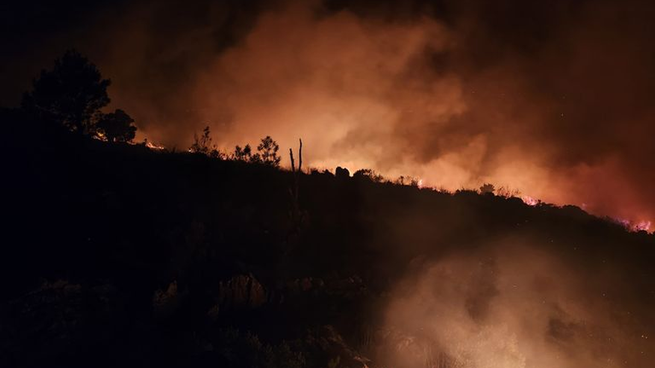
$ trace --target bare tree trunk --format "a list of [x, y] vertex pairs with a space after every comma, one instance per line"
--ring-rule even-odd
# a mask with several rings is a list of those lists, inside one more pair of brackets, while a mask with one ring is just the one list
[[302, 220], [302, 213], [300, 209], [299, 200], [299, 184], [300, 176], [302, 173], [302, 141], [303, 140], [299, 139], [299, 152], [298, 150], [299, 158], [297, 171], [295, 166], [295, 162], [292, 148], [289, 149], [293, 179], [293, 186], [289, 189], [291, 197], [292, 203], [292, 213], [291, 215], [294, 222], [296, 232], [299, 231]]

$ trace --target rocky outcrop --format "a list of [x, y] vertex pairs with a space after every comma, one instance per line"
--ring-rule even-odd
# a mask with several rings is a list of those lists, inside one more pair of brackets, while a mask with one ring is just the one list
[[335, 176], [340, 179], [345, 179], [350, 178], [350, 173], [348, 169], [347, 168], [343, 168], [339, 166], [339, 167], [336, 168], [335, 172]]
[[163, 318], [172, 315], [179, 305], [181, 297], [178, 293], [178, 286], [176, 281], [172, 281], [165, 290], [159, 289], [155, 291], [152, 302], [153, 306], [153, 310], [155, 317]]
[[268, 299], [268, 294], [266, 290], [256, 278], [251, 274], [235, 276], [228, 280], [219, 282], [219, 287], [216, 304], [212, 309], [214, 314], [220, 310], [242, 310], [255, 309], [264, 305]]

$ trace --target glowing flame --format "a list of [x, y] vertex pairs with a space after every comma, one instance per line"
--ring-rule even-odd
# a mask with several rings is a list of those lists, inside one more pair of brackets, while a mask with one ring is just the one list
[[633, 225], [633, 229], [636, 231], [649, 231], [651, 225], [651, 221], [641, 221]]
[[640, 231], [644, 231], [649, 232], [651, 225], [651, 221], [647, 221], [643, 220], [642, 221], [634, 222], [630, 220], [621, 218], [614, 218], [613, 220], [624, 227], [629, 231], [636, 232]]
[[529, 196], [524, 196], [520, 199], [522, 199], [524, 203], [530, 206], [535, 206], [540, 203], [540, 200], [534, 198]]
[[145, 144], [146, 147], [150, 149], [159, 150], [163, 150], [166, 148], [163, 146], [157, 145], [150, 142], [151, 141], [146, 141]]

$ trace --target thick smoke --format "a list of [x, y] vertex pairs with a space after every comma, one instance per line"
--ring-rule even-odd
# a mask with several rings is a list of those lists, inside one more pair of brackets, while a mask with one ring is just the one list
[[143, 1], [125, 7], [104, 5], [76, 28], [66, 30], [44, 43], [49, 57], [56, 55], [55, 49], [73, 46], [88, 54], [114, 82], [110, 92], [115, 106], [124, 108], [138, 120], [141, 137], [178, 149], [188, 147], [194, 133], [209, 125], [219, 146], [228, 151], [237, 144], [256, 143], [261, 136], [272, 135], [284, 148], [294, 146], [300, 136], [305, 142], [305, 162], [314, 167], [372, 168], [391, 178], [406, 174], [421, 178], [426, 185], [455, 189], [492, 182], [550, 202], [575, 204], [595, 213], [636, 220], [655, 220], [655, 198], [652, 194], [655, 124], [655, 80], [651, 69], [655, 62], [653, 18], [655, 6], [648, 1], [551, 1], [547, 2], [503, 1], [340, 1], [207, 2]]
[[[317, 2], [287, 2], [262, 10], [231, 46], [210, 53], [212, 25], [173, 37], [179, 41], [160, 45], [173, 55], [185, 55], [184, 47], [190, 47], [186, 68], [189, 78], [163, 94], [178, 120], [161, 117], [162, 103], [150, 106], [118, 86], [118, 104], [126, 97], [136, 114], [144, 116], [144, 134], [170, 145], [187, 145], [194, 130], [210, 125], [218, 142], [226, 149], [271, 134], [286, 148], [302, 137], [306, 144], [306, 160], [311, 166], [331, 168], [340, 164], [354, 169], [368, 167], [391, 177], [406, 175], [420, 177], [425, 184], [453, 189], [475, 187], [484, 182], [518, 189], [527, 194], [560, 203], [575, 203], [598, 213], [633, 219], [652, 219], [653, 202], [647, 192], [648, 184], [653, 182], [648, 158], [653, 149], [647, 138], [653, 136], [653, 112], [646, 96], [653, 97], [653, 81], [646, 78], [654, 57], [643, 50], [646, 19], [641, 16], [642, 7], [621, 6], [611, 3], [572, 7], [558, 6], [564, 15], [548, 14], [548, 8], [516, 11], [513, 5], [498, 6], [502, 15], [486, 15], [482, 6], [450, 10], [451, 21], [440, 20], [438, 11], [423, 7], [411, 14], [391, 18], [388, 10], [368, 13], [362, 6], [329, 10]], [[528, 17], [545, 13], [533, 30], [520, 18], [514, 31], [496, 23], [510, 17]], [[149, 49], [153, 36], [143, 38], [148, 43], [135, 49]]]
[[618, 367], [647, 367], [652, 365], [655, 346], [650, 333], [653, 329], [651, 313], [632, 300], [614, 273], [593, 272], [583, 267], [566, 266], [562, 259], [524, 244], [496, 244], [478, 252], [452, 255], [436, 262], [416, 263], [413, 273], [398, 285], [387, 310], [385, 326], [380, 337], [379, 358], [388, 366], [402, 367], [543, 368]]

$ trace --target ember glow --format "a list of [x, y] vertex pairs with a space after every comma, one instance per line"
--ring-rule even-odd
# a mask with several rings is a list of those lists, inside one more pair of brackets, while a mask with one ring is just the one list
[[167, 149], [163, 146], [159, 145], [157, 145], [151, 142], [146, 140], [145, 142], [145, 146], [150, 149], [157, 150], [163, 150]]
[[623, 226], [627, 229], [631, 231], [644, 231], [648, 232], [649, 231], [651, 226], [651, 222], [649, 221], [642, 221], [634, 222], [628, 219], [622, 219], [618, 218], [620, 219], [615, 219], [615, 221]]
[[539, 200], [529, 196], [523, 196], [522, 198], [523, 202], [531, 206], [536, 206], [538, 203], [539, 205]]

